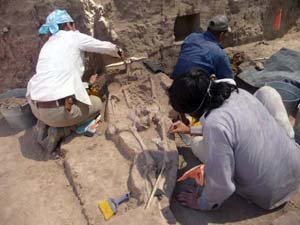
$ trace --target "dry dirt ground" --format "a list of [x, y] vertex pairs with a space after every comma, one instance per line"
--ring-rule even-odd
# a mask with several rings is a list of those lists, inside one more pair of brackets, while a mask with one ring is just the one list
[[[120, 207], [120, 212], [109, 221], [105, 222], [97, 207], [97, 201], [109, 197], [116, 197], [128, 191], [128, 173], [131, 164], [125, 159], [112, 142], [105, 140], [103, 129], [97, 134], [91, 138], [83, 137], [77, 137], [68, 139], [62, 152], [64, 156], [59, 159], [54, 159], [46, 155], [40, 148], [33, 138], [31, 130], [17, 132], [10, 129], [3, 118], [0, 123], [0, 225], [83, 225], [87, 224], [134, 225], [144, 224], [149, 225], [164, 224], [154, 212], [147, 212], [141, 207], [136, 207], [136, 202], [130, 202]], [[198, 212], [182, 207], [172, 197], [171, 208], [179, 224], [186, 225], [229, 224], [243, 225], [266, 224], [280, 225], [287, 224], [293, 225], [300, 224], [300, 194], [297, 194], [292, 200], [283, 207], [271, 212], [264, 211], [235, 195], [225, 202], [221, 209], [215, 212]], [[283, 47], [300, 50], [300, 43], [298, 43], [300, 33], [295, 33], [278, 40], [267, 42], [268, 44], [253, 43], [249, 45], [236, 47], [235, 50], [245, 50], [251, 58], [268, 57], [273, 53]], [[199, 162], [192, 155], [189, 149], [180, 146], [179, 151], [181, 166], [178, 175]], [[175, 193], [182, 188], [182, 184], [176, 186]], [[191, 185], [189, 182], [183, 185]]]
[[273, 54], [278, 51], [283, 47], [292, 49], [293, 50], [300, 51], [300, 41], [299, 43], [300, 36], [300, 32], [290, 32], [290, 33], [281, 38], [269, 41], [261, 41], [243, 45], [229, 48], [225, 49], [229, 52], [234, 51], [243, 51], [253, 60], [261, 58], [268, 58]]

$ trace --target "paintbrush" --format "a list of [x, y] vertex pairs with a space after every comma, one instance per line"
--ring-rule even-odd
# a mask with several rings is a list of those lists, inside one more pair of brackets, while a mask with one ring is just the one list
[[111, 218], [113, 216], [118, 212], [118, 208], [120, 204], [129, 200], [130, 198], [130, 193], [126, 193], [126, 194], [116, 199], [110, 198], [103, 200], [102, 200], [98, 202], [98, 206], [100, 210], [103, 215], [105, 220], [107, 220]]

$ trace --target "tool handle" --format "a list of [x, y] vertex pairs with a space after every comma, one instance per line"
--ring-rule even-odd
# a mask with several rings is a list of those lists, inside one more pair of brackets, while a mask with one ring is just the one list
[[114, 199], [114, 202], [117, 206], [124, 202], [128, 201], [130, 198], [130, 193], [126, 193], [126, 194], [116, 199]]

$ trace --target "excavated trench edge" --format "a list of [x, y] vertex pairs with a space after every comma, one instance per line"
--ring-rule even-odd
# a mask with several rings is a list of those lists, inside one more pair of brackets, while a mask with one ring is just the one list
[[64, 158], [63, 161], [64, 173], [69, 183], [72, 188], [72, 190], [75, 196], [79, 202], [81, 208], [81, 212], [83, 216], [87, 223], [87, 225], [91, 225], [89, 218], [86, 212], [86, 209], [84, 208], [84, 204], [78, 192], [76, 187], [72, 176], [70, 167], [68, 163]]
[[[88, 216], [86, 211], [87, 211], [84, 206], [83, 200], [81, 198], [78, 192], [72, 175], [71, 170], [69, 163], [65, 160], [65, 156], [64, 153], [61, 157], [63, 162], [63, 168], [65, 176], [66, 177], [69, 184], [72, 188], [72, 191], [79, 203], [81, 209], [81, 213], [86, 221], [86, 223], [87, 225], [91, 225], [91, 223]], [[108, 84], [104, 85], [107, 86], [107, 85]], [[105, 115], [105, 114], [106, 113], [102, 114]], [[106, 104], [105, 102], [104, 104]]]
[[[77, 189], [74, 181], [69, 163], [66, 160], [64, 155], [61, 156], [63, 163], [63, 165], [64, 173], [68, 181], [68, 182], [72, 188], [72, 192], [73, 192], [80, 205], [81, 211], [81, 213], [86, 221], [87, 225], [91, 225], [91, 223], [88, 215], [87, 214], [87, 210], [85, 209], [83, 200], [81, 198], [79, 193]], [[132, 184], [130, 186], [131, 172], [129, 174], [129, 176], [127, 182], [128, 187], [129, 189]], [[175, 220], [176, 222], [176, 219], [173, 213], [170, 208], [170, 204], [168, 207], [171, 212], [172, 216]], [[119, 148], [118, 144], [114, 141], [113, 140], [114, 145], [118, 148]], [[106, 114], [106, 108], [105, 106], [105, 110], [102, 115], [107, 115]], [[104, 121], [107, 122], [107, 120], [106, 116], [104, 116]], [[108, 84], [107, 82], [105, 85], [105, 88], [107, 88]], [[132, 164], [130, 170], [132, 169], [133, 164]], [[162, 218], [165, 216], [161, 215]], [[103, 104], [106, 105], [106, 102]], [[160, 213], [162, 213], [161, 210]]]

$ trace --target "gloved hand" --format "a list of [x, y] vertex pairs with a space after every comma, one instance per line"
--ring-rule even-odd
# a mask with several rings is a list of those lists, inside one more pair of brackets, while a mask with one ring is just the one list
[[96, 79], [97, 81], [98, 74], [94, 74], [92, 75], [91, 75], [89, 80], [89, 84], [91, 87], [94, 83], [95, 85]]
[[177, 182], [186, 180], [186, 179], [190, 178], [195, 179], [196, 183], [200, 186], [203, 186], [204, 184], [204, 169], [205, 165], [204, 164], [200, 164], [200, 165], [194, 167], [189, 170], [182, 175], [177, 181]]

